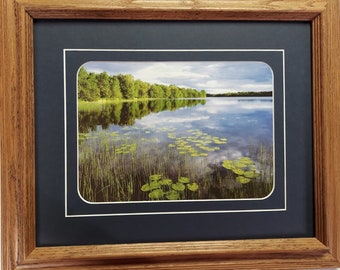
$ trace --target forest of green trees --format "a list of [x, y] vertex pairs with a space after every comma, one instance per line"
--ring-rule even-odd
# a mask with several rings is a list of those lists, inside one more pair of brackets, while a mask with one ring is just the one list
[[83, 67], [81, 67], [78, 74], [78, 99], [85, 101], [96, 101], [100, 99], [137, 99], [160, 98], [168, 98], [172, 99], [183, 98], [205, 98], [207, 93], [203, 90], [199, 91], [195, 89], [187, 88], [183, 88], [173, 85], [150, 84], [150, 83], [139, 80], [135, 80], [133, 76], [129, 74], [121, 74], [110, 76], [107, 72], [97, 73], [89, 72]]

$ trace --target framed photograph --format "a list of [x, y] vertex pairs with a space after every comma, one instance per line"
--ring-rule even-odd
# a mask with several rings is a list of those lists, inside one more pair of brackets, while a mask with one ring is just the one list
[[[286, 205], [284, 168], [279, 166], [274, 167], [274, 161], [284, 165], [284, 137], [282, 133], [284, 122], [284, 50], [252, 49], [241, 50], [219, 49], [166, 49], [108, 49], [64, 49], [66, 126], [65, 135], [67, 144], [65, 177], [67, 190], [65, 206], [66, 217], [150, 214], [221, 213], [264, 211], [285, 211]], [[74, 206], [79, 204], [83, 203], [82, 210]], [[99, 88], [91, 87], [92, 81]]]
[[1, 89], [1, 211], [2, 269], [239, 269], [295, 269], [339, 267], [339, 175], [336, 161], [340, 149], [338, 120], [340, 95], [339, 74], [339, 2], [335, 0], [293, 1], [281, 4], [265, 1], [220, 2], [108, 1], [8, 1], [1, 3]]

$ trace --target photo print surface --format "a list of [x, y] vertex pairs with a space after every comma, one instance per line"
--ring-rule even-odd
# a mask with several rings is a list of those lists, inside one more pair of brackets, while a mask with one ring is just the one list
[[83, 64], [79, 69], [77, 75], [78, 155], [78, 193], [85, 202], [94, 203], [199, 200], [238, 200], [263, 199], [270, 196], [275, 186], [274, 158], [274, 78], [272, 68], [264, 62], [255, 61], [90, 61]]

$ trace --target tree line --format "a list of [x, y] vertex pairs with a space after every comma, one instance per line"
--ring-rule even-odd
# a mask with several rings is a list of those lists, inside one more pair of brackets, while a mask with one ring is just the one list
[[135, 80], [132, 74], [121, 74], [110, 76], [107, 72], [97, 73], [89, 72], [83, 67], [81, 67], [78, 73], [78, 99], [85, 101], [95, 101], [101, 99], [128, 99], [167, 98], [173, 99], [182, 98], [202, 98], [206, 97], [206, 92], [203, 90], [199, 91], [191, 88], [183, 88], [173, 85], [152, 84], [139, 80], [140, 79]]

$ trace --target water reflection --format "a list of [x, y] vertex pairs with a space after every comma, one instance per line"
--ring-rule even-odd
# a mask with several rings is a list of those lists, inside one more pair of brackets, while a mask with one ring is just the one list
[[[126, 102], [79, 108], [79, 158], [80, 192], [85, 199], [91, 201], [120, 201], [176, 198], [181, 199], [201, 199], [260, 198], [269, 194], [273, 185], [273, 109], [272, 98], [227, 98], [161, 100]], [[249, 166], [248, 177], [253, 170], [259, 176], [251, 180], [239, 177], [237, 168], [233, 170], [223, 167], [226, 160], [234, 160], [238, 166]], [[251, 159], [252, 164], [240, 164], [237, 160], [244, 157]], [[151, 185], [150, 178], [159, 179]]]
[[135, 124], [136, 119], [140, 119], [152, 113], [156, 113], [164, 111], [174, 111], [183, 107], [191, 107], [199, 104], [203, 105], [207, 102], [203, 99], [175, 99], [171, 100], [167, 99], [160, 99], [156, 100], [143, 101], [129, 102], [120, 102], [112, 104], [98, 104], [95, 108], [94, 106], [90, 107], [84, 106], [78, 108], [79, 133], [86, 133], [90, 131], [96, 131], [98, 126], [105, 130], [109, 128], [110, 124], [121, 126], [131, 126]]

